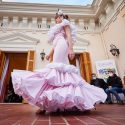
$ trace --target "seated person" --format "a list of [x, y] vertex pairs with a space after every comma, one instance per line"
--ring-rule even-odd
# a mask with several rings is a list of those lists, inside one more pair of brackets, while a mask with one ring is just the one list
[[112, 104], [111, 95], [110, 96], [111, 93], [115, 96], [118, 103], [119, 104], [123, 104], [123, 101], [118, 94], [119, 93], [123, 93], [125, 97], [125, 89], [123, 87], [122, 81], [120, 77], [115, 74], [111, 69], [110, 71], [108, 71], [109, 76], [107, 80], [107, 81], [109, 88], [107, 88], [105, 92], [107, 93], [107, 103]]
[[92, 75], [92, 79], [90, 83], [90, 84], [103, 89], [105, 91], [108, 87], [107, 83], [102, 79], [101, 78], [97, 78], [96, 74], [94, 72]]

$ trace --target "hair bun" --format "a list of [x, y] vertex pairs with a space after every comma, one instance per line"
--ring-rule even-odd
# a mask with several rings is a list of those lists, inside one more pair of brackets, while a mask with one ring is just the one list
[[69, 19], [68, 15], [64, 15], [64, 19]]
[[59, 8], [57, 14], [59, 15], [63, 15], [63, 11], [60, 9]]

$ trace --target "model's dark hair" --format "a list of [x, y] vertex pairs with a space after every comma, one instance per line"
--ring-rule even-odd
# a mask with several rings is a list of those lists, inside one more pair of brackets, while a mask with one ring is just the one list
[[69, 19], [68, 15], [64, 15], [65, 14], [58, 15], [60, 14], [56, 13], [55, 18], [56, 20], [58, 17], [62, 17], [63, 16], [63, 18], [68, 20]]
[[64, 15], [64, 17], [63, 15], [64, 19], [68, 19], [67, 20], [69, 19], [68, 15]]
[[56, 19], [59, 17], [63, 16], [63, 14], [59, 15], [61, 14], [56, 13], [55, 18]]

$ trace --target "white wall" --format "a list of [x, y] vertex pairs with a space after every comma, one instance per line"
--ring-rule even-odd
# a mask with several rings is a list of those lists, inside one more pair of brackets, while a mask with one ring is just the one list
[[48, 54], [52, 47], [52, 45], [51, 45], [47, 42], [48, 40], [47, 31], [43, 32], [41, 32], [31, 33], [32, 32], [25, 33], [29, 36], [31, 36], [40, 40], [40, 43], [37, 44], [36, 49], [36, 58], [35, 65], [35, 69], [39, 69], [44, 68], [44, 66], [48, 63], [50, 63], [46, 60], [42, 61], [41, 58], [40, 54], [43, 50], [44, 48], [44, 52], [47, 54]]
[[101, 38], [101, 35], [99, 34], [85, 34], [83, 35], [78, 36], [81, 37], [89, 41], [90, 43], [87, 48], [87, 49], [90, 54], [92, 64], [92, 68], [93, 72], [97, 73], [96, 72], [95, 62], [98, 61], [107, 59], [106, 52], [105, 54], [103, 42]]
[[[108, 51], [107, 50], [109, 58], [114, 59], [115, 59], [119, 74], [123, 79], [123, 77], [125, 69], [125, 7], [124, 7], [117, 16], [115, 21], [110, 24], [108, 29], [103, 32], [103, 35], [107, 49]], [[120, 54], [119, 57], [116, 57], [112, 56], [110, 52], [109, 53], [110, 48], [110, 44], [112, 44], [116, 45], [116, 47], [120, 50]]]

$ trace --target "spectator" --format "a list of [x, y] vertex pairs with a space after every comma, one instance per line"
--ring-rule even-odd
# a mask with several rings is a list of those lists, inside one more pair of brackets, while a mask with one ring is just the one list
[[92, 75], [92, 79], [90, 83], [90, 84], [103, 89], [105, 91], [108, 87], [107, 83], [102, 79], [101, 78], [97, 78], [96, 74], [94, 72]]
[[125, 97], [125, 89], [123, 87], [122, 81], [120, 77], [119, 77], [111, 70], [109, 71], [108, 72], [109, 76], [107, 80], [107, 81], [109, 88], [106, 89], [107, 97], [107, 102], [108, 104], [112, 104], [113, 103], [111, 99], [111, 93], [115, 96], [118, 103], [119, 104], [123, 104], [123, 101], [118, 94], [119, 93], [123, 93]]

